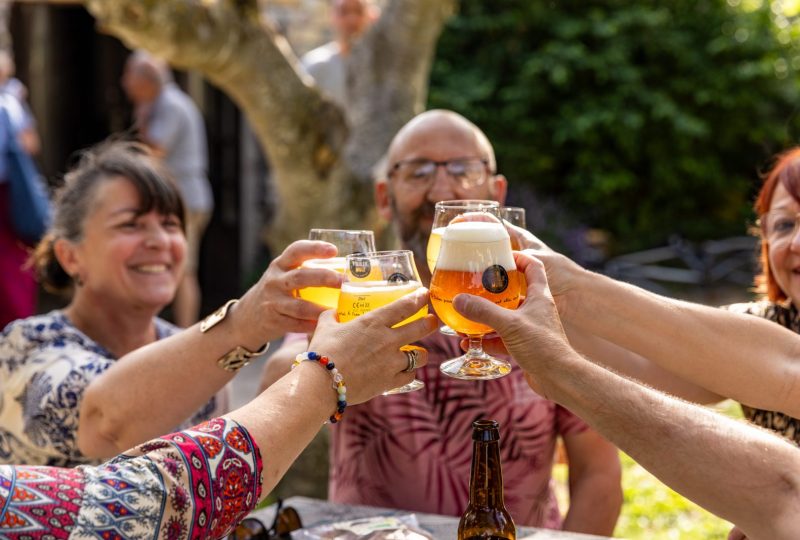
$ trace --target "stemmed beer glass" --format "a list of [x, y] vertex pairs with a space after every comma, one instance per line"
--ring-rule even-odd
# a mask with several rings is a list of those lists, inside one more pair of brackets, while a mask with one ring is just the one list
[[[340, 322], [345, 322], [390, 303], [413, 292], [422, 286], [414, 263], [413, 254], [410, 250], [397, 250], [354, 254], [346, 256], [345, 272], [337, 309], [337, 317]], [[415, 379], [407, 385], [387, 391], [385, 395], [415, 391], [425, 387], [421, 381]], [[414, 321], [427, 315], [428, 309], [427, 305], [410, 317], [394, 326], [395, 327]], [[412, 350], [415, 346], [407, 345], [400, 350]]]
[[[350, 254], [371, 252], [375, 252], [374, 232], [367, 230], [310, 229], [308, 240], [318, 240], [328, 242], [335, 245], [338, 251], [337, 256], [325, 259], [309, 259], [301, 265], [306, 268], [326, 268], [341, 273], [345, 272], [345, 256]], [[306, 287], [298, 291], [299, 297], [331, 309], [336, 309], [341, 289], [328, 287]]]
[[469, 349], [466, 354], [443, 363], [439, 368], [444, 374], [460, 379], [475, 380], [500, 378], [511, 371], [510, 362], [487, 355], [482, 348], [482, 337], [494, 331], [487, 326], [467, 319], [453, 309], [453, 298], [461, 292], [484, 297], [507, 309], [515, 309], [519, 306], [522, 283], [521, 275], [516, 267], [511, 248], [509, 235], [501, 221], [491, 212], [467, 212], [453, 219], [443, 231], [441, 246], [430, 286], [430, 296], [433, 307], [440, 319], [456, 331], [469, 337]]
[[[437, 202], [435, 206], [434, 218], [431, 232], [427, 246], [426, 255], [427, 262], [430, 272], [434, 272], [440, 249], [443, 233], [447, 225], [455, 218], [467, 212], [486, 212], [499, 217], [500, 204], [496, 201], [484, 200], [450, 200]], [[446, 324], [439, 328], [442, 334], [453, 336], [458, 334]]]

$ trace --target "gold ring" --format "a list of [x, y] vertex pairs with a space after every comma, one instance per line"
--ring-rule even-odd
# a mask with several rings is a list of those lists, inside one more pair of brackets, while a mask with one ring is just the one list
[[414, 371], [417, 367], [418, 358], [419, 352], [417, 349], [413, 349], [409, 350], [403, 350], [407, 358], [408, 362], [406, 368], [402, 372], [410, 372]]

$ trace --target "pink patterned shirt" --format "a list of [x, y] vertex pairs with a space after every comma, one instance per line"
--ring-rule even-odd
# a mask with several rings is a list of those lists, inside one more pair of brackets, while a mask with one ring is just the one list
[[261, 494], [263, 468], [259, 450], [245, 428], [230, 420], [216, 418], [189, 429], [152, 440], [100, 466], [61, 467], [0, 465], [0, 538], [19, 539], [51, 538], [56, 539], [102, 538], [112, 540], [140, 540], [157, 538], [168, 540], [222, 538], [254, 508]]
[[502, 463], [506, 506], [517, 524], [560, 529], [561, 519], [551, 479], [556, 440], [559, 435], [583, 432], [588, 427], [583, 421], [562, 407], [535, 394], [526, 383], [520, 369], [515, 365], [511, 375], [492, 381], [463, 381], [444, 376], [439, 370], [440, 363], [461, 353], [456, 339], [448, 338], [437, 333], [420, 343], [429, 350], [429, 364], [417, 371], [417, 378], [425, 382], [425, 388], [416, 392], [375, 398], [364, 404], [348, 407], [342, 421], [331, 428], [331, 473], [328, 496], [333, 502], [390, 507], [422, 512], [460, 516], [467, 504], [472, 448], [472, 422], [483, 417], [500, 422]]

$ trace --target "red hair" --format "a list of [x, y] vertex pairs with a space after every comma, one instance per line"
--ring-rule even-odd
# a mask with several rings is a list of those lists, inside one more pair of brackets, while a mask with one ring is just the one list
[[[800, 203], [800, 146], [790, 149], [776, 156], [774, 165], [766, 175], [764, 182], [754, 204], [755, 213], [761, 218], [769, 211], [773, 195], [779, 182], [783, 186], [794, 200]], [[761, 242], [760, 257], [761, 273], [755, 277], [755, 282], [758, 292], [766, 295], [769, 300], [775, 302], [780, 302], [787, 299], [785, 292], [781, 289], [775, 279], [769, 264], [769, 245], [764, 236], [762, 224], [761, 230]]]

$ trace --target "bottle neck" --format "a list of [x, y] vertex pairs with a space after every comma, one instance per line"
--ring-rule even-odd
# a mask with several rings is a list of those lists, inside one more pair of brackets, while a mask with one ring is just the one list
[[484, 442], [475, 440], [473, 448], [473, 456], [471, 468], [470, 487], [470, 506], [501, 508], [504, 506], [503, 495], [503, 487], [499, 445], [499, 441]]

